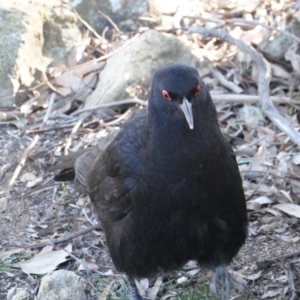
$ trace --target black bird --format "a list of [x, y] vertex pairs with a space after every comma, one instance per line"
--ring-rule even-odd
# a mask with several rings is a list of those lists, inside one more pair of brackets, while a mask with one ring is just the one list
[[[225, 268], [232, 260], [244, 243], [247, 235], [247, 220], [245, 200], [240, 176], [234, 153], [230, 145], [224, 138], [219, 128], [216, 111], [208, 91], [195, 68], [175, 63], [159, 70], [154, 75], [148, 107], [141, 110], [128, 120], [119, 132], [101, 141], [98, 146], [87, 151], [75, 161], [75, 184], [79, 190], [89, 195], [105, 231], [109, 251], [114, 264], [119, 272], [123, 272], [128, 276], [134, 299], [142, 299], [137, 290], [134, 279], [149, 277], [158, 273], [178, 269], [190, 260], [197, 260], [200, 265], [215, 271], [212, 285], [215, 292], [222, 288], [223, 293], [222, 300], [228, 299], [230, 282], [240, 289], [246, 286], [234, 279]], [[56, 179], [71, 179], [61, 174]]]

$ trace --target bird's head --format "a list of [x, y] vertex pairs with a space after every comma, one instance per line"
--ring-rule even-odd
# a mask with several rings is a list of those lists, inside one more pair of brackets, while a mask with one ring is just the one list
[[205, 86], [196, 69], [186, 65], [178, 64], [173, 64], [157, 71], [154, 76], [149, 103], [150, 108], [155, 108], [156, 113], [160, 113], [161, 118], [167, 117], [165, 113], [166, 111], [173, 112], [173, 116], [181, 119], [185, 119], [190, 130], [194, 129], [194, 117], [193, 113], [199, 105], [200, 99], [205, 99], [206, 91]]

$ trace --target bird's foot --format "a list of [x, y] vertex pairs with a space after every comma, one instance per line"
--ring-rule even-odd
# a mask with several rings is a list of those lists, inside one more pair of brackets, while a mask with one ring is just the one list
[[128, 280], [130, 289], [129, 293], [126, 295], [128, 295], [128, 299], [133, 300], [148, 300], [150, 299], [141, 296], [136, 285], [134, 278], [128, 276]]
[[226, 268], [222, 266], [223, 267], [216, 267], [214, 275], [213, 280], [210, 286], [212, 291], [216, 294], [221, 290], [222, 290], [222, 300], [228, 300], [229, 298], [229, 290], [230, 284], [234, 285], [237, 288], [241, 290], [247, 290], [247, 285], [239, 281], [229, 274]]

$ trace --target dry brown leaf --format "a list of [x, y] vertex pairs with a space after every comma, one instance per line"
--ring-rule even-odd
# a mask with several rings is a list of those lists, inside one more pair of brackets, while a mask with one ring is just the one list
[[265, 208], [262, 210], [268, 212], [277, 217], [283, 216], [282, 215], [282, 213], [274, 209], [270, 208]]
[[99, 298], [99, 300], [106, 300], [110, 290], [115, 281], [116, 280], [112, 280], [105, 288], [101, 294]]
[[287, 153], [283, 151], [280, 151], [276, 157], [277, 159], [277, 168], [276, 166], [277, 171], [278, 171], [282, 173], [288, 173], [289, 171], [288, 165], [291, 158], [291, 156]]
[[259, 171], [266, 172], [268, 168], [263, 164], [270, 155], [268, 152], [267, 148], [263, 145], [261, 145], [258, 149], [255, 155], [252, 159], [251, 164], [251, 170], [255, 171]]
[[295, 72], [300, 73], [300, 57], [297, 53], [298, 45], [298, 43], [294, 43], [286, 52], [285, 55], [285, 59], [288, 61], [290, 61]]
[[262, 271], [260, 271], [256, 273], [251, 275], [245, 276], [245, 279], [253, 281], [257, 280], [259, 277], [260, 279], [260, 277], [262, 273]]
[[272, 200], [267, 197], [263, 196], [252, 200], [247, 201], [247, 209], [250, 210], [256, 210], [260, 209], [262, 205], [267, 204], [269, 204], [273, 202]]
[[147, 298], [152, 299], [150, 300], [155, 300], [157, 296], [157, 295], [162, 283], [162, 277], [158, 277], [155, 282], [153, 287], [149, 288], [147, 291]]
[[274, 297], [280, 294], [280, 291], [267, 291], [266, 293], [262, 295], [261, 299], [273, 298]]
[[32, 188], [36, 186], [42, 182], [43, 182], [43, 178], [41, 177], [36, 178], [35, 180], [31, 180], [27, 182], [26, 186], [29, 188]]
[[92, 72], [83, 77], [80, 86], [76, 94], [76, 99], [80, 101], [84, 101], [92, 92], [96, 86], [98, 78], [98, 72]]
[[271, 129], [266, 127], [258, 126], [257, 129], [258, 134], [258, 138], [262, 138], [267, 141], [267, 142], [272, 143], [278, 140], [278, 138], [276, 132], [272, 130]]
[[5, 251], [1, 251], [0, 254], [0, 261], [2, 261], [8, 258], [12, 255], [22, 253], [24, 252], [24, 249], [12, 249], [14, 250]]
[[244, 105], [240, 110], [239, 114], [239, 118], [244, 121], [247, 125], [258, 125], [260, 121], [263, 121], [264, 119], [264, 118], [260, 109], [257, 107], [250, 105]]
[[266, 184], [262, 184], [250, 182], [247, 187], [247, 189], [249, 190], [245, 191], [245, 195], [249, 195], [253, 194], [253, 191], [264, 193], [270, 194], [274, 194], [274, 189], [270, 186]]
[[293, 156], [292, 162], [296, 165], [300, 165], [300, 154], [297, 154]]
[[141, 296], [145, 297], [146, 295], [146, 290], [148, 289], [149, 285], [149, 280], [147, 279], [143, 279], [139, 281], [137, 280], [135, 280], [136, 285]]
[[300, 218], [300, 206], [295, 204], [287, 203], [282, 203], [284, 204], [279, 204], [272, 206], [275, 208], [284, 212], [289, 215], [294, 216], [298, 218]]
[[68, 244], [65, 248], [66, 251], [62, 250], [54, 251], [52, 251], [51, 247], [45, 247], [42, 251], [32, 258], [26, 261], [20, 263], [19, 265], [23, 272], [27, 274], [36, 274], [40, 275], [48, 273], [56, 269], [57, 266], [67, 260], [68, 252], [72, 252], [72, 245]]
[[273, 232], [278, 224], [276, 223], [278, 222], [274, 222], [270, 224], [265, 224], [260, 227], [258, 231], [259, 232]]
[[9, 125], [13, 125], [19, 129], [20, 130], [24, 129], [25, 127], [28, 123], [28, 119], [26, 118], [21, 118], [13, 120], [12, 120], [1, 122], [0, 121], [0, 125], [5, 125], [5, 126]]
[[[265, 35], [266, 31], [266, 29], [261, 26], [257, 25], [259, 26], [255, 26], [253, 29], [245, 31], [244, 31], [242, 36], [241, 38], [243, 41], [249, 45], [253, 44], [257, 44], [258, 45], [262, 40]], [[239, 51], [238, 55], [240, 53]], [[249, 63], [250, 64], [251, 60]]]
[[200, 270], [198, 267], [197, 269], [191, 270], [186, 273], [190, 276], [193, 276], [197, 274]]
[[287, 200], [291, 203], [293, 203], [293, 201], [290, 195], [290, 192], [288, 191], [283, 190], [279, 190], [280, 193], [284, 195], [286, 199], [289, 199]]
[[54, 78], [53, 82], [57, 88], [56, 88], [59, 93], [64, 96], [67, 96], [78, 91], [82, 86], [83, 88], [85, 83], [87, 82], [82, 83], [82, 81], [85, 75], [91, 73], [89, 72], [94, 72], [103, 69], [105, 63], [101, 62], [99, 63], [94, 63], [84, 64], [80, 65], [75, 68], [62, 72], [61, 74]]
[[246, 279], [245, 281], [245, 277], [242, 273], [232, 270], [230, 270], [231, 275], [240, 282], [246, 284], [247, 284]]
[[290, 74], [281, 67], [279, 66], [274, 64], [270, 64], [271, 66], [272, 71], [273, 75], [277, 76], [277, 77], [285, 79], [289, 79], [291, 76]]
[[99, 267], [96, 263], [89, 261], [83, 260], [82, 264], [79, 265], [78, 270], [78, 271], [83, 270], [94, 270], [99, 269]]
[[92, 40], [88, 37], [89, 38], [85, 38], [80, 44], [75, 46], [72, 48], [70, 53], [67, 58], [67, 64], [66, 64], [68, 68], [74, 67], [79, 63], [77, 62], [82, 62], [82, 61], [84, 58], [84, 53], [86, 49], [86, 47], [90, 44], [90, 40]]
[[277, 235], [275, 236], [284, 242], [293, 243], [294, 243], [300, 240], [300, 237], [294, 237], [283, 235]]

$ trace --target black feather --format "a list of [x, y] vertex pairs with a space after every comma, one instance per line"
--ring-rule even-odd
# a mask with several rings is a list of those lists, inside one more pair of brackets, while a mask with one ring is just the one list
[[[217, 115], [208, 90], [195, 69], [184, 65], [172, 65], [158, 71], [154, 76], [148, 108], [138, 111], [111, 141], [104, 142], [107, 145], [87, 159], [86, 153], [75, 164], [76, 178], [79, 185], [84, 185], [94, 205], [105, 230], [110, 254], [117, 269], [133, 278], [148, 277], [162, 271], [178, 269], [190, 260], [197, 260], [200, 265], [217, 270], [216, 282], [220, 283], [220, 278], [224, 278], [223, 287], [231, 281], [222, 275], [228, 273], [221, 268], [228, 265], [244, 243], [247, 235], [247, 220], [245, 199], [238, 167], [231, 146], [223, 137], [218, 124]], [[190, 128], [180, 107], [184, 97], [191, 104], [194, 124], [194, 129]], [[162, 90], [168, 91], [173, 100], [169, 101], [162, 96]], [[195, 91], [200, 83], [201, 93], [195, 97]], [[226, 292], [223, 298], [227, 299]]]

